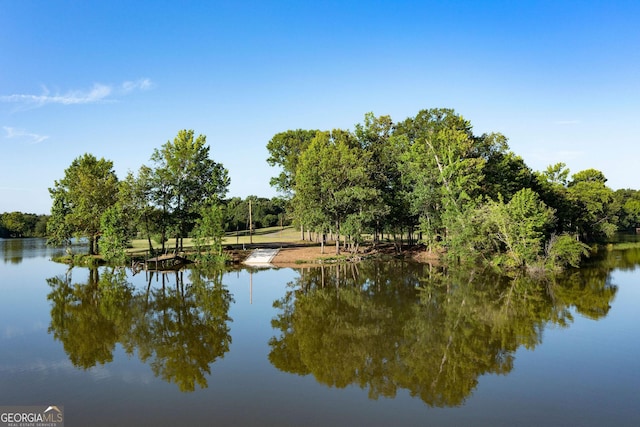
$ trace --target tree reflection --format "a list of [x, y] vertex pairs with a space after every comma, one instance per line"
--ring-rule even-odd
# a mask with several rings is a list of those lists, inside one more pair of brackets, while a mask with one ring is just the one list
[[101, 276], [97, 269], [92, 269], [86, 284], [72, 284], [71, 269], [65, 276], [46, 279], [52, 290], [48, 297], [52, 303], [50, 333], [53, 333], [54, 338], [62, 342], [65, 351], [74, 365], [85, 369], [113, 361], [113, 351], [123, 328], [127, 327], [126, 307], [131, 297], [131, 289], [123, 272], [115, 270], [106, 271]]
[[571, 323], [573, 309], [594, 319], [606, 315], [617, 288], [607, 281], [606, 271], [581, 270], [578, 276], [539, 280], [528, 277], [501, 277], [490, 272], [444, 271], [425, 265], [406, 264], [398, 261], [382, 264], [339, 265], [303, 271], [284, 297], [273, 304], [280, 312], [272, 321], [272, 326], [281, 333], [270, 340], [270, 362], [280, 370], [301, 375], [313, 374], [320, 383], [341, 388], [353, 384], [368, 389], [370, 398], [394, 397], [398, 389], [405, 389], [431, 406], [453, 406], [462, 404], [477, 386], [478, 377], [484, 374], [507, 374], [513, 369], [515, 351], [521, 346], [531, 349], [541, 342], [544, 327], [550, 323], [564, 327]]
[[194, 391], [196, 385], [206, 389], [210, 365], [229, 350], [230, 343], [228, 310], [232, 300], [229, 292], [222, 283], [222, 274], [216, 271], [190, 270], [188, 279], [184, 278], [185, 272], [158, 273], [161, 287], [152, 287], [154, 276], [150, 272], [147, 289], [136, 292], [128, 281], [124, 269], [92, 269], [86, 284], [72, 284], [71, 270], [64, 276], [47, 279], [51, 291], [48, 298], [52, 303], [50, 332], [60, 341], [73, 364], [84, 369], [112, 361], [116, 343], [120, 343], [129, 355], [136, 353], [141, 360], [149, 363], [155, 375], [167, 381], [176, 383], [181, 391]]

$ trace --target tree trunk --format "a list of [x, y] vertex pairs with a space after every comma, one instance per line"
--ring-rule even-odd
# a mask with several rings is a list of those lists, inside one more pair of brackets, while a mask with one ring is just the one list
[[151, 237], [150, 235], [149, 222], [148, 214], [145, 211], [144, 215], [145, 221], [145, 226], [147, 237], [149, 248], [149, 253], [153, 256], [154, 249], [153, 248]]
[[90, 244], [89, 245], [89, 255], [96, 255], [97, 237], [97, 235], [92, 235], [89, 239]]

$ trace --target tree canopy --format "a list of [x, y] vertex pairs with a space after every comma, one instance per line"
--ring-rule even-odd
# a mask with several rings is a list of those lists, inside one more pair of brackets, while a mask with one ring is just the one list
[[74, 160], [66, 170], [63, 178], [54, 182], [54, 187], [49, 189], [53, 201], [52, 214], [48, 226], [48, 233], [52, 241], [60, 243], [67, 241], [74, 235], [80, 237], [87, 237], [90, 243], [89, 254], [96, 254], [98, 238], [101, 230], [100, 221], [102, 214], [116, 202], [118, 179], [113, 168], [113, 163], [103, 158], [98, 159], [91, 154], [85, 154]]
[[[615, 193], [607, 187], [604, 174], [592, 168], [570, 176], [565, 164], [552, 165], [544, 172], [533, 172], [521, 157], [510, 151], [507, 138], [499, 133], [474, 134], [471, 123], [452, 109], [426, 109], [400, 122], [395, 122], [388, 116], [365, 115], [363, 124], [355, 124], [355, 130], [310, 131], [297, 130], [277, 133], [267, 145], [270, 164], [281, 168], [280, 175], [272, 179], [272, 185], [289, 199], [290, 214], [294, 221], [322, 235], [328, 232], [343, 236], [352, 246], [357, 244], [363, 234], [370, 234], [376, 240], [383, 236], [412, 236], [417, 232], [420, 241], [432, 250], [445, 252], [451, 260], [488, 260], [495, 265], [526, 266], [549, 266], [549, 260], [554, 259], [557, 264], [573, 264], [585, 251], [584, 243], [602, 242], [621, 226], [632, 227], [639, 223], [640, 200], [633, 191]], [[562, 250], [551, 251], [552, 243], [563, 242]]]
[[[188, 236], [200, 218], [201, 213], [221, 205], [229, 184], [228, 172], [223, 166], [210, 158], [210, 150], [204, 135], [194, 136], [194, 130], [181, 130], [173, 140], [154, 150], [151, 156], [152, 166], [143, 165], [136, 176], [130, 172], [124, 181], [119, 181], [114, 171], [112, 162], [87, 154], [77, 158], [66, 170], [63, 178], [55, 182], [50, 191], [53, 201], [50, 219], [47, 224], [47, 233], [51, 242], [56, 244], [67, 243], [73, 236], [89, 238], [89, 254], [99, 253], [98, 240], [102, 241], [102, 255], [109, 260], [121, 260], [130, 238], [140, 232], [146, 237], [153, 252], [153, 240], [158, 240], [163, 250], [168, 237], [175, 237], [175, 250], [181, 249], [183, 237]], [[207, 218], [209, 230], [218, 228], [210, 222], [213, 218], [223, 224], [222, 214]]]

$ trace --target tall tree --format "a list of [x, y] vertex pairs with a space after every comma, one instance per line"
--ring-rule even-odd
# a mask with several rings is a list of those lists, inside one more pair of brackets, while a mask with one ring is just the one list
[[171, 227], [175, 241], [175, 249], [182, 249], [183, 237], [189, 233], [194, 225], [201, 207], [219, 203], [226, 193], [229, 183], [228, 171], [222, 165], [209, 158], [210, 147], [206, 143], [206, 136], [200, 135], [194, 139], [194, 130], [180, 130], [173, 141], [169, 141], [159, 149], [154, 150], [151, 159], [155, 166], [150, 172], [150, 181], [152, 186], [151, 201], [163, 211], [163, 234]]
[[100, 251], [106, 260], [113, 261], [124, 261], [126, 248], [136, 232], [142, 216], [145, 213], [139, 192], [139, 183], [130, 171], [124, 181], [119, 182], [117, 199], [116, 203], [108, 208], [103, 214], [101, 218], [101, 227], [102, 233], [100, 247]]
[[620, 189], [615, 191], [614, 196], [618, 210], [618, 229], [625, 230], [636, 230], [640, 225], [640, 191], [631, 189]]
[[100, 221], [102, 214], [116, 202], [118, 184], [118, 180], [113, 168], [113, 163], [103, 158], [99, 159], [90, 154], [84, 154], [83, 156], [76, 158], [65, 171], [65, 176], [60, 180], [54, 182], [54, 187], [49, 189], [53, 201], [52, 214], [48, 230], [54, 231], [53, 240], [64, 241], [70, 238], [71, 234], [89, 239], [89, 254], [96, 254], [98, 239], [101, 230]]
[[376, 204], [375, 222], [372, 226], [375, 232], [375, 238], [380, 232], [389, 231], [394, 233], [412, 229], [416, 222], [414, 217], [410, 212], [408, 200], [406, 196], [408, 189], [403, 186], [400, 159], [408, 147], [407, 138], [394, 135], [394, 125], [390, 116], [382, 116], [376, 117], [371, 113], [366, 113], [364, 123], [355, 125], [355, 134], [361, 147], [367, 154], [367, 161], [366, 166], [371, 186], [375, 188], [380, 196]]
[[430, 248], [441, 242], [449, 242], [462, 232], [466, 223], [466, 212], [473, 207], [472, 201], [480, 194], [480, 187], [483, 177], [482, 172], [487, 159], [479, 154], [477, 139], [472, 135], [470, 122], [450, 109], [434, 109], [420, 111], [415, 118], [410, 118], [398, 125], [398, 132], [409, 139], [410, 147], [403, 159], [407, 171], [406, 178], [413, 189], [414, 211], [421, 217], [421, 229], [424, 239]]
[[[378, 192], [371, 185], [366, 167], [368, 160], [366, 153], [355, 144], [353, 136], [343, 131], [319, 132], [308, 148], [302, 155], [297, 169], [295, 207], [300, 218], [319, 232], [323, 233], [331, 229], [339, 235], [343, 231], [347, 232], [352, 238], [356, 238], [364, 231], [364, 227], [373, 220]], [[339, 252], [339, 239], [336, 239], [336, 252]]]
[[[296, 185], [296, 172], [298, 168], [298, 163], [301, 156], [308, 147], [315, 136], [320, 131], [314, 130], [307, 130], [297, 129], [278, 133], [266, 144], [270, 155], [267, 159], [268, 164], [272, 166], [279, 166], [281, 170], [280, 174], [276, 177], [272, 177], [270, 181], [270, 185], [275, 188], [289, 200], [293, 197]], [[301, 239], [304, 240], [304, 230], [305, 224], [302, 218], [295, 217], [297, 210], [293, 209], [294, 219], [300, 226]]]
[[572, 202], [576, 204], [578, 214], [576, 220], [576, 225], [581, 236], [587, 241], [602, 241], [612, 237], [617, 229], [616, 224], [618, 220], [614, 203], [614, 192], [604, 184], [607, 180], [602, 172], [594, 169], [587, 169], [574, 174], [568, 185], [569, 196]]
[[279, 191], [290, 197], [295, 188], [296, 180], [296, 173], [298, 162], [302, 153], [306, 150], [318, 131], [297, 129], [278, 133], [267, 143], [267, 150], [269, 151], [268, 164], [272, 166], [280, 166], [281, 172], [278, 176], [271, 179], [270, 184]]

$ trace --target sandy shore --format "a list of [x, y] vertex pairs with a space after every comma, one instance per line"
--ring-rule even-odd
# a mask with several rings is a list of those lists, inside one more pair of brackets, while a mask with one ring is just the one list
[[[281, 248], [278, 253], [270, 263], [278, 267], [300, 267], [319, 264], [323, 259], [332, 258], [336, 258], [335, 250], [335, 246], [331, 245], [325, 245], [323, 254], [320, 246], [294, 246]], [[438, 257], [425, 251], [423, 247], [414, 247], [404, 252], [404, 256], [420, 262], [434, 262]], [[378, 254], [386, 254], [391, 255], [395, 253], [391, 245], [377, 247], [375, 251], [368, 251], [367, 255]], [[350, 258], [349, 252], [343, 252], [338, 257], [343, 258]], [[245, 258], [251, 252], [246, 251]]]
[[274, 258], [271, 263], [277, 266], [285, 267], [288, 266], [299, 266], [307, 264], [315, 264], [318, 260], [335, 257], [335, 247], [331, 246], [325, 246], [323, 255], [321, 252], [321, 246], [305, 246], [303, 247], [292, 247], [282, 248]]

